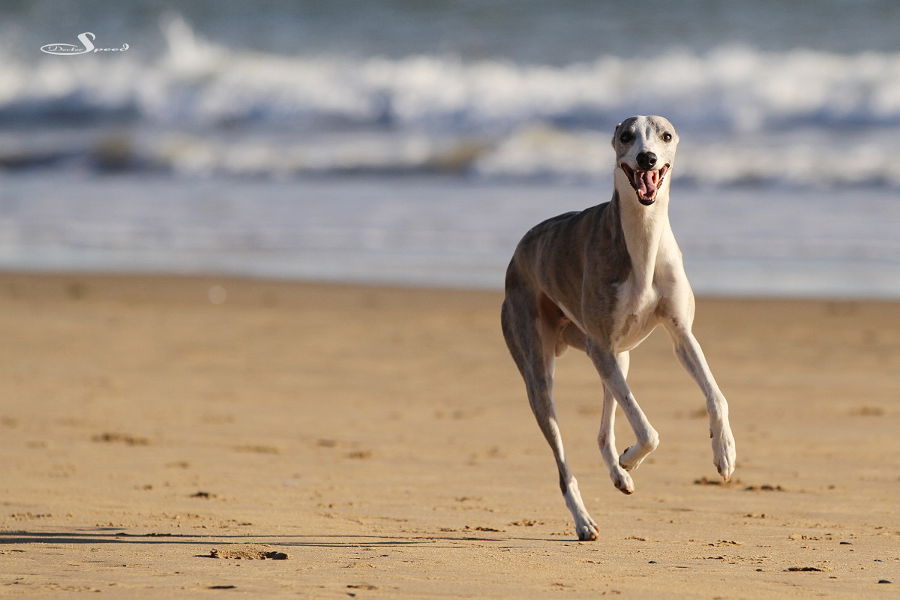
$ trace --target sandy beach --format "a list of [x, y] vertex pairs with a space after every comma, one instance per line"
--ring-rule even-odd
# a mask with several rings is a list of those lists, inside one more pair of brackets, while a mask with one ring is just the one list
[[[584, 355], [571, 350], [559, 363], [556, 395], [568, 456], [602, 536], [597, 542], [578, 543], [558, 489], [552, 457], [528, 409], [522, 384], [498, 332], [499, 293], [327, 285], [215, 278], [4, 274], [0, 276], [0, 593], [33, 597], [87, 594], [132, 598], [239, 594], [246, 597], [423, 598], [621, 597], [626, 598], [893, 598], [900, 583], [900, 302], [699, 299], [696, 331], [729, 402], [739, 455], [735, 481], [722, 486], [713, 467], [701, 394], [677, 363], [661, 330], [633, 353], [630, 381], [639, 401], [661, 436], [661, 446], [635, 473], [636, 494], [625, 496], [612, 487], [595, 446], [601, 396], [598, 378]], [[633, 438], [622, 418], [616, 427], [620, 450]]]

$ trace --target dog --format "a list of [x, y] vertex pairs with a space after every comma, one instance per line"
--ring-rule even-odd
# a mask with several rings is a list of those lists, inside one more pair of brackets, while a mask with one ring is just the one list
[[[555, 361], [569, 345], [587, 353], [603, 381], [604, 397], [598, 441], [600, 452], [615, 487], [629, 495], [635, 490], [631, 474], [658, 445], [659, 437], [626, 383], [630, 352], [661, 323], [671, 336], [677, 358], [703, 391], [709, 416], [714, 462], [719, 474], [728, 482], [735, 468], [735, 443], [729, 422], [727, 402], [715, 380], [692, 330], [696, 304], [668, 218], [671, 177], [679, 136], [670, 122], [661, 116], [632, 116], [616, 126], [612, 141], [616, 157], [612, 201], [551, 218], [530, 229], [520, 241], [507, 268], [501, 316], [502, 331], [510, 353], [523, 378], [531, 408], [556, 460], [561, 491], [574, 520], [579, 541], [596, 540], [600, 531], [583, 504], [577, 481], [568, 466], [552, 397]], [[618, 457], [614, 437], [614, 415], [619, 403], [637, 440]]]

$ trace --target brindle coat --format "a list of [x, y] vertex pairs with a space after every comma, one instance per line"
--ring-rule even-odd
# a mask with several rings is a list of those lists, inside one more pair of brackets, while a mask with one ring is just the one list
[[[579, 540], [596, 539], [599, 530], [584, 506], [576, 481], [567, 464], [552, 397], [555, 360], [569, 345], [585, 351], [592, 360], [604, 383], [604, 400], [598, 444], [614, 485], [625, 493], [632, 493], [635, 487], [629, 474], [658, 444], [658, 434], [643, 414], [625, 380], [629, 364], [629, 351], [636, 346], [661, 322], [671, 334], [679, 360], [701, 387], [707, 401], [715, 465], [726, 481], [732, 474], [735, 462], [734, 440], [729, 425], [727, 404], [690, 329], [694, 318], [694, 300], [668, 220], [669, 182], [666, 176], [672, 167], [678, 136], [665, 118], [637, 116], [618, 124], [612, 141], [616, 152], [615, 187], [611, 202], [548, 219], [527, 232], [517, 247], [506, 273], [506, 294], [501, 313], [502, 330], [510, 352], [524, 380], [530, 404], [557, 463], [561, 491], [574, 518]], [[620, 404], [638, 440], [617, 458], [613, 429], [616, 402]]]

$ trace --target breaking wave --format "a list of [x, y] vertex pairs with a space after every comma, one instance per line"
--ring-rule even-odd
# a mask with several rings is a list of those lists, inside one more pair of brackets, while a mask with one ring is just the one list
[[[0, 73], [0, 122], [9, 126], [0, 139], [0, 167], [10, 168], [83, 163], [99, 168], [156, 168], [176, 171], [271, 175], [341, 172], [444, 172], [503, 178], [541, 177], [580, 178], [607, 177], [611, 158], [609, 131], [620, 118], [637, 113], [667, 115], [684, 133], [678, 171], [683, 178], [711, 184], [774, 182], [805, 186], [866, 184], [900, 186], [900, 176], [884, 144], [893, 146], [900, 129], [900, 53], [839, 54], [807, 50], [770, 52], [749, 48], [724, 47], [705, 53], [673, 50], [653, 58], [599, 57], [593, 61], [559, 67], [499, 60], [468, 61], [436, 55], [359, 59], [337, 56], [285, 56], [232, 49], [200, 38], [181, 18], [170, 18], [162, 24], [166, 46], [158, 49], [136, 48], [119, 56], [11, 58]], [[10, 127], [42, 129], [40, 136], [10, 135]]]

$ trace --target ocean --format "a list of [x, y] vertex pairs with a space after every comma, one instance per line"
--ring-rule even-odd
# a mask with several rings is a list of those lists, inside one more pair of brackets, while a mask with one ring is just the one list
[[[671, 219], [697, 293], [742, 296], [900, 298], [900, 3], [886, 0], [715, 2], [483, 1], [189, 2], [35, 2], [0, 4], [0, 269], [203, 273], [393, 284], [501, 288], [506, 264], [519, 236], [541, 219], [609, 200], [612, 182], [611, 130], [631, 114], [662, 114], [674, 123], [682, 137], [672, 178]], [[66, 55], [41, 51], [84, 50], [84, 40], [97, 51]]]

